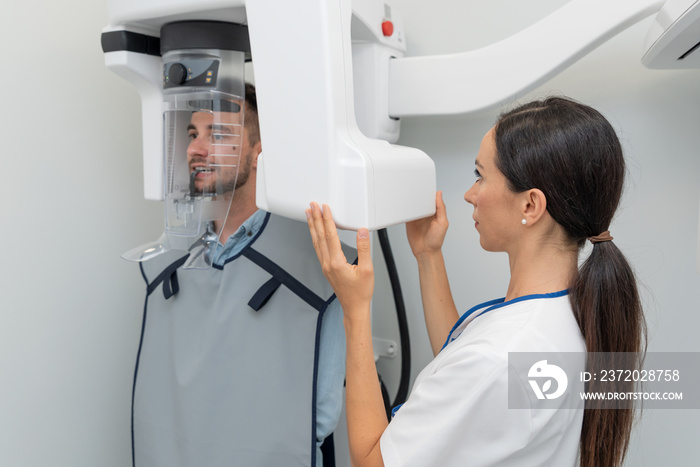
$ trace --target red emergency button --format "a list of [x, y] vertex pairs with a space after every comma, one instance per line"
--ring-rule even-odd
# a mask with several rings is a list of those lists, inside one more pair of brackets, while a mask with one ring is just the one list
[[394, 31], [394, 27], [392, 22], [387, 20], [382, 22], [382, 31], [384, 36], [388, 37], [392, 35]]

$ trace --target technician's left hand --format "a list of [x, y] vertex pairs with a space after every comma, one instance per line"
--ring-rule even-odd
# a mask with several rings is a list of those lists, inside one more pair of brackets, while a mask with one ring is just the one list
[[357, 240], [358, 264], [354, 265], [348, 263], [342, 249], [330, 208], [325, 204], [322, 211], [317, 203], [312, 203], [310, 208], [306, 212], [310, 232], [315, 250], [319, 259], [324, 275], [332, 287], [344, 311], [346, 321], [352, 321], [356, 318], [363, 319], [367, 317], [374, 287], [374, 275], [370, 252], [370, 240], [369, 231], [363, 228], [358, 231]]

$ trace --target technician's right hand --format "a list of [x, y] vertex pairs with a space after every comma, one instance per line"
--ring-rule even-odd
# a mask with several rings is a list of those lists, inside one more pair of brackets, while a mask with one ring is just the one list
[[314, 247], [320, 262], [324, 275], [332, 287], [343, 309], [346, 320], [356, 318], [365, 319], [369, 317], [369, 311], [374, 285], [374, 275], [370, 252], [370, 237], [367, 229], [359, 229], [357, 238], [358, 265], [353, 265], [348, 263], [342, 249], [330, 208], [325, 204], [322, 211], [317, 203], [312, 203], [310, 209], [306, 210], [308, 224]]
[[409, 222], [406, 223], [406, 227], [407, 237], [413, 253], [417, 258], [423, 255], [440, 252], [449, 225], [446, 214], [446, 207], [442, 198], [442, 191], [436, 192], [436, 211], [435, 215]]

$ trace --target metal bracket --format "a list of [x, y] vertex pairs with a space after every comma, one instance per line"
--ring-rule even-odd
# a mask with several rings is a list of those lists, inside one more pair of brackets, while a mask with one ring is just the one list
[[377, 338], [373, 338], [373, 342], [374, 354], [375, 361], [382, 357], [389, 358], [393, 358], [397, 356], [398, 350], [398, 346], [396, 342], [389, 340]]

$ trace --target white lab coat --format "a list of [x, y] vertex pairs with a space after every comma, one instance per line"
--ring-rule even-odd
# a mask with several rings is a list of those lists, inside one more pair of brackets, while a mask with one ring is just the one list
[[[471, 317], [453, 330], [453, 339], [418, 376], [408, 400], [399, 410], [381, 438], [381, 449], [385, 467], [466, 466], [576, 466], [583, 413], [583, 404], [578, 393], [570, 391], [557, 400], [561, 407], [578, 407], [574, 409], [508, 409], [508, 352], [579, 352], [581, 356], [579, 370], [583, 372], [585, 363], [585, 344], [572, 312], [568, 296], [562, 293], [502, 303], [477, 318]], [[530, 395], [531, 388], [526, 381], [510, 385], [511, 396], [523, 400]]]

